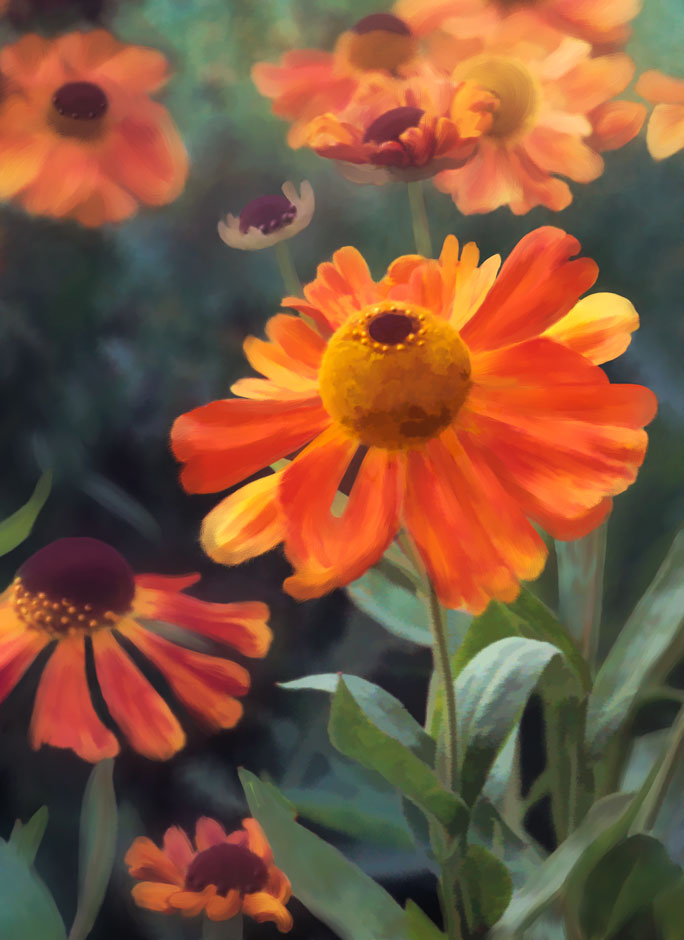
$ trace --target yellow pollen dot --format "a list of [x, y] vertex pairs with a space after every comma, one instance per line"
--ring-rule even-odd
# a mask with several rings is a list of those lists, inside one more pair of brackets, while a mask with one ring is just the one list
[[77, 608], [73, 606], [69, 606], [68, 609], [68, 613], [71, 615], [77, 613]]
[[83, 605], [83, 609], [88, 612], [92, 611], [93, 609], [92, 605], [88, 603], [87, 603]]
[[97, 620], [96, 619], [92, 619], [88, 622], [88, 626], [92, 628], [96, 628], [99, 625]]
[[[447, 321], [424, 309], [399, 301], [386, 301], [355, 314], [331, 336], [322, 361], [319, 376], [319, 389], [324, 406], [333, 419], [363, 444], [394, 450], [411, 448], [439, 435], [452, 422], [466, 398], [470, 384], [470, 356], [467, 348], [457, 332]], [[356, 338], [361, 327], [363, 339]]]
[[82, 622], [83, 622], [87, 619], [86, 618], [84, 614], [79, 614], [77, 617], [77, 621]]
[[60, 619], [60, 623], [66, 625], [70, 623], [70, 618], [67, 616], [62, 616]]

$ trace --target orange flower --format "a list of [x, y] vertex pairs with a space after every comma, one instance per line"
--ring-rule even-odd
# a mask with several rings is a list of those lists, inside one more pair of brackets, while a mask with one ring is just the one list
[[472, 156], [480, 136], [490, 128], [497, 99], [474, 82], [454, 82], [425, 65], [416, 76], [402, 81], [380, 76], [367, 83], [348, 107], [338, 114], [328, 113], [312, 120], [306, 127], [306, 143], [320, 155], [336, 160], [340, 171], [355, 182], [383, 184], [394, 179], [410, 181], [429, 177], [443, 169], [460, 167]]
[[[543, 227], [524, 237], [500, 270], [497, 255], [478, 266], [479, 252], [472, 242], [463, 248], [449, 235], [437, 261], [410, 254], [394, 261], [379, 284], [372, 279], [363, 257], [352, 246], [340, 249], [305, 289], [305, 300], [289, 297], [282, 302], [310, 318], [317, 328], [294, 316], [279, 313], [266, 324], [267, 342], [251, 337], [244, 343], [248, 360], [265, 378], [241, 378], [231, 390], [244, 398], [215, 401], [178, 417], [172, 431], [172, 450], [185, 465], [180, 479], [188, 492], [217, 492], [296, 452], [289, 465], [232, 493], [206, 518], [201, 539], [205, 550], [217, 560], [233, 564], [282, 542], [295, 571], [284, 588], [297, 599], [313, 598], [355, 579], [379, 560], [400, 528], [407, 530], [444, 604], [480, 612], [492, 597], [508, 602], [517, 596], [520, 579], [535, 579], [543, 568], [547, 549], [528, 519], [537, 523], [558, 539], [572, 539], [591, 531], [611, 510], [611, 497], [630, 486], [644, 457], [648, 437], [641, 428], [655, 416], [656, 397], [644, 386], [611, 384], [598, 365], [623, 353], [639, 320], [630, 302], [611, 293], [580, 296], [596, 282], [597, 266], [591, 259], [570, 260], [581, 248], [576, 240], [557, 228]], [[356, 475], [346, 502], [337, 489], [351, 466]]]
[[168, 65], [163, 55], [153, 49], [123, 44], [103, 29], [85, 33], [74, 32], [52, 40], [31, 34], [0, 50], [0, 70], [6, 83], [0, 110], [0, 197], [15, 199], [29, 211], [41, 215], [73, 218], [88, 227], [124, 220], [136, 213], [139, 203], [158, 206], [174, 200], [183, 189], [187, 173], [187, 156], [179, 134], [166, 109], [148, 97], [168, 80]]
[[31, 745], [36, 749], [44, 744], [71, 749], [91, 763], [119, 753], [119, 742], [94, 711], [86, 675], [86, 637], [92, 647], [98, 684], [111, 716], [135, 750], [152, 759], [166, 760], [185, 745], [185, 735], [176, 717], [117, 640], [122, 638], [161, 672], [178, 700], [199, 720], [213, 730], [233, 727], [242, 715], [242, 705], [235, 699], [249, 690], [249, 675], [243, 667], [229, 660], [189, 650], [156, 634], [144, 621], [161, 620], [231, 647], [248, 657], [265, 657], [272, 637], [266, 623], [268, 608], [258, 601], [233, 604], [208, 603], [179, 593], [199, 580], [199, 575], [169, 577], [158, 575], [134, 575], [126, 560], [109, 545], [91, 538], [64, 538], [45, 546], [23, 564], [10, 588], [0, 597], [0, 702], [6, 698], [41, 651], [56, 641], [39, 681], [30, 729]]
[[637, 93], [647, 100], [656, 104], [649, 119], [646, 137], [648, 150], [654, 159], [662, 160], [684, 148], [684, 80], [668, 76], [656, 70], [650, 70], [641, 75], [636, 86]]
[[210, 921], [224, 921], [243, 913], [259, 922], [272, 921], [281, 933], [291, 931], [293, 918], [285, 906], [291, 895], [291, 885], [284, 873], [274, 865], [273, 853], [258, 822], [251, 818], [242, 820], [242, 828], [228, 835], [218, 821], [203, 816], [196, 823], [195, 848], [185, 832], [178, 827], [168, 828], [163, 839], [163, 849], [158, 848], [149, 838], [141, 837], [136, 839], [126, 854], [125, 860], [133, 877], [141, 880], [131, 891], [138, 906], [155, 911], [193, 917], [205, 912]]
[[526, 15], [532, 20], [601, 46], [612, 46], [624, 43], [632, 32], [627, 24], [641, 11], [642, 0], [399, 0], [394, 9], [397, 15], [403, 18], [418, 36], [442, 27], [462, 37], [475, 37], [495, 26], [512, 13]]
[[295, 148], [303, 145], [306, 125], [313, 118], [328, 112], [337, 113], [345, 108], [369, 76], [402, 74], [413, 61], [417, 52], [416, 40], [407, 25], [395, 15], [387, 13], [374, 13], [365, 17], [339, 37], [333, 53], [320, 50], [292, 50], [284, 55], [280, 64], [258, 63], [253, 67], [252, 78], [261, 95], [273, 99], [272, 113], [294, 122], [288, 134], [288, 144]]
[[599, 152], [623, 146], [639, 132], [647, 111], [640, 103], [611, 100], [629, 84], [634, 72], [634, 62], [623, 53], [592, 57], [590, 45], [580, 40], [564, 36], [539, 24], [532, 31], [526, 17], [509, 16], [502, 24], [479, 37], [465, 39], [439, 34], [432, 45], [432, 55], [437, 66], [452, 73], [452, 79], [475, 81], [498, 97], [499, 103], [491, 128], [481, 137], [476, 154], [462, 169], [445, 171], [434, 180], [437, 188], [452, 195], [459, 209], [466, 214], [488, 212], [507, 204], [515, 214], [521, 214], [540, 204], [557, 211], [566, 208], [573, 198], [569, 187], [559, 176], [586, 184], [601, 175], [605, 166]]

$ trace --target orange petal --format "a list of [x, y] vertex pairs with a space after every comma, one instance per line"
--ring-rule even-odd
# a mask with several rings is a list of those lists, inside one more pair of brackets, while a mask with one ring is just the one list
[[665, 159], [684, 148], [684, 106], [677, 104], [657, 104], [653, 110], [648, 124], [646, 138], [648, 150], [652, 157], [657, 160]]
[[177, 826], [173, 826], [166, 830], [163, 839], [163, 851], [181, 872], [185, 872], [194, 858], [195, 854], [192, 844], [184, 830]]
[[68, 80], [54, 43], [50, 40], [35, 34], [26, 34], [17, 41], [0, 49], [0, 71], [4, 77], [21, 86], [33, 86], [51, 84], [56, 87]]
[[677, 104], [684, 105], [684, 80], [668, 76], [657, 70], [648, 70], [641, 75], [637, 81], [635, 90], [640, 96], [653, 103]]
[[257, 855], [268, 865], [273, 865], [273, 853], [262, 828], [256, 819], [252, 818], [247, 818], [242, 820], [242, 825], [248, 836], [248, 847], [250, 851]]
[[73, 218], [82, 225], [89, 228], [96, 228], [108, 223], [118, 223], [131, 217], [138, 211], [138, 203], [133, 197], [114, 181], [100, 173], [95, 181], [86, 193], [80, 193], [75, 205], [67, 211], [59, 211], [51, 210], [47, 214], [59, 217], [63, 216]]
[[501, 147], [488, 141], [483, 141], [472, 159], [461, 169], [444, 171], [434, 176], [434, 184], [441, 191], [451, 194], [459, 210], [465, 214], [489, 212], [520, 198], [522, 193], [522, 186], [513, 169], [509, 154], [505, 147]]
[[332, 262], [324, 262], [318, 266], [316, 279], [304, 287], [304, 294], [307, 302], [323, 314], [328, 324], [334, 329], [343, 323], [352, 312], [360, 310], [365, 306], [382, 298], [378, 287], [373, 280], [364, 258], [355, 247], [343, 247], [334, 253]]
[[0, 702], [4, 701], [15, 687], [35, 659], [39, 652], [50, 642], [48, 637], [35, 631], [25, 630], [18, 633], [8, 633], [0, 639]]
[[119, 631], [133, 642], [148, 659], [162, 672], [178, 699], [196, 716], [214, 729], [233, 727], [242, 715], [242, 707], [235, 697], [246, 694], [249, 688], [249, 675], [243, 667], [231, 661], [185, 649], [144, 629], [130, 619], [119, 625]]
[[277, 344], [264, 341], [253, 336], [249, 336], [245, 340], [243, 346], [245, 355], [253, 369], [265, 376], [275, 384], [279, 385], [292, 392], [304, 396], [312, 396], [317, 393], [316, 371], [293, 359]]
[[172, 895], [178, 892], [178, 887], [174, 885], [162, 884], [148, 881], [136, 884], [132, 889], [132, 895], [135, 902], [138, 906], [157, 912], [168, 912], [172, 909], [169, 902]]
[[590, 182], [599, 177], [604, 170], [604, 163], [601, 157], [580, 139], [573, 135], [560, 133], [552, 129], [538, 126], [525, 138], [524, 149], [540, 168], [550, 173], [563, 175], [577, 182]]
[[508, 404], [511, 395], [527, 389], [542, 389], [546, 391], [551, 386], [592, 386], [608, 385], [607, 375], [574, 350], [570, 349], [546, 335], [511, 347], [506, 347], [474, 354], [471, 359], [472, 381], [467, 407], [482, 413], [492, 414], [493, 399], [500, 399], [506, 414], [511, 414]]
[[135, 580], [136, 586], [145, 589], [170, 592], [179, 592], [195, 585], [201, 580], [201, 573], [194, 572], [186, 575], [175, 576], [148, 574], [140, 574], [135, 576]]
[[288, 932], [292, 929], [293, 923], [292, 915], [278, 900], [265, 892], [257, 892], [245, 895], [242, 906], [243, 912], [260, 923], [269, 921], [274, 923], [280, 932]]
[[94, 763], [108, 757], [114, 757], [119, 751], [119, 745], [113, 734], [105, 727], [97, 716], [92, 704], [85, 673], [85, 646], [83, 636], [67, 636], [59, 641], [45, 668], [38, 687], [31, 721], [30, 736], [32, 747], [37, 750], [43, 744], [72, 749], [83, 759]]
[[201, 817], [197, 820], [195, 832], [195, 842], [198, 852], [202, 852], [214, 845], [221, 844], [227, 840], [227, 835], [225, 830], [219, 822], [209, 817]]
[[132, 877], [149, 881], [160, 882], [177, 887], [184, 884], [184, 871], [170, 856], [147, 837], [137, 837], [126, 853], [124, 860]]
[[216, 492], [227, 488], [300, 448], [330, 424], [330, 419], [318, 397], [302, 401], [245, 401], [236, 399], [215, 401], [180, 416], [174, 423], [171, 434], [172, 449], [177, 459], [185, 464], [180, 480], [187, 492]]
[[207, 905], [216, 894], [216, 887], [212, 885], [207, 885], [202, 892], [180, 891], [172, 895], [169, 900], [170, 906], [181, 913], [184, 917], [192, 917], [196, 916], [206, 909]]
[[284, 540], [284, 522], [280, 508], [278, 493], [282, 470], [248, 483], [221, 501], [203, 520], [200, 539], [203, 550], [215, 561], [228, 565], [234, 565], [270, 550]]
[[474, 349], [489, 349], [520, 342], [538, 335], [567, 313], [596, 280], [598, 269], [594, 260], [584, 258], [573, 261], [568, 260], [580, 250], [579, 241], [557, 228], [546, 226], [535, 230], [524, 237], [513, 250], [505, 262], [496, 281], [476, 313], [462, 330], [463, 339]]
[[554, 89], [561, 93], [564, 103], [564, 109], [570, 112], [587, 113], [622, 92], [631, 81], [635, 70], [635, 65], [631, 58], [622, 52], [609, 55], [588, 58], [565, 75], [559, 77], [554, 84]]
[[636, 137], [644, 123], [648, 111], [645, 106], [637, 102], [619, 100], [605, 103], [592, 111], [590, 116], [594, 134], [587, 140], [588, 145], [599, 152], [618, 149]]
[[534, 507], [536, 514], [534, 518], [545, 531], [554, 538], [561, 541], [569, 541], [584, 537], [604, 522], [611, 513], [613, 506], [612, 498], [607, 497], [582, 515], [569, 519], [560, 517], [556, 514], [545, 512], [538, 506]]
[[[32, 182], [40, 171], [54, 146], [53, 142], [47, 134], [33, 134], [29, 136], [3, 136], [0, 131], [0, 198], [6, 199], [15, 195]], [[3, 111], [3, 117], [11, 105], [9, 101]]]
[[206, 908], [206, 913], [208, 918], [213, 921], [221, 921], [230, 919], [240, 913], [241, 907], [241, 896], [239, 891], [235, 890], [231, 890], [224, 896], [217, 895], [211, 898], [208, 902]]
[[92, 638], [97, 677], [109, 711], [135, 750], [147, 757], [158, 760], [166, 760], [183, 747], [186, 739], [182, 728], [166, 703], [158, 694], [109, 631], [100, 630]]
[[284, 353], [312, 375], [316, 375], [324, 352], [326, 348], [326, 341], [306, 323], [298, 317], [282, 314], [277, 314], [266, 323], [266, 335], [283, 349]]
[[630, 301], [618, 295], [609, 293], [595, 293], [581, 299], [565, 316], [550, 327], [543, 335], [579, 353], [597, 365], [616, 358], [625, 351], [631, 340], [631, 333], [639, 328], [639, 317], [634, 307]]

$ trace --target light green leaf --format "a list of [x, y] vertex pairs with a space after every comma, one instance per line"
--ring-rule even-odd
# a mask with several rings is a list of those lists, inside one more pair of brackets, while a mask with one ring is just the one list
[[602, 608], [603, 590], [603, 578], [605, 561], [607, 524], [603, 524], [584, 537], [571, 541], [556, 541], [555, 546], [558, 568], [559, 612], [561, 620], [580, 646], [586, 640], [592, 662], [595, 654]]
[[387, 892], [334, 848], [297, 823], [269, 787], [248, 771], [241, 769], [239, 773], [251, 814], [260, 822], [273, 851], [276, 865], [286, 873], [292, 884], [294, 896], [343, 940], [410, 940], [405, 913]]
[[459, 878], [463, 893], [468, 922], [472, 931], [484, 927], [490, 928], [499, 920], [509, 904], [512, 894], [512, 881], [511, 876], [503, 862], [485, 848], [477, 845], [470, 845], [460, 867]]
[[52, 480], [52, 472], [48, 470], [42, 474], [28, 502], [15, 512], [0, 523], [0, 556], [5, 555], [24, 541], [30, 533], [37, 517], [44, 505], [50, 492]]
[[43, 838], [47, 825], [49, 816], [47, 807], [43, 806], [35, 813], [27, 823], [22, 824], [18, 819], [13, 828], [9, 841], [28, 865], [32, 865]]
[[426, 813], [434, 816], [452, 836], [464, 831], [468, 820], [468, 811], [462, 800], [443, 786], [434, 770], [401, 742], [397, 737], [378, 727], [359, 704], [345, 684], [341, 677], [331, 707], [329, 730], [330, 740], [339, 751], [369, 769], [375, 770]]
[[482, 796], [477, 802], [472, 812], [468, 836], [468, 843], [479, 845], [487, 849], [505, 864], [511, 876], [515, 890], [520, 890], [543, 862], [543, 856], [530, 842], [526, 832], [514, 829], [494, 805]]
[[24, 940], [66, 940], [66, 932], [58, 910], [50, 893], [19, 853], [15, 846], [0, 840], [0, 937]]
[[684, 876], [659, 893], [654, 902], [654, 911], [655, 919], [662, 934], [661, 940], [681, 940], [684, 905]]
[[84, 795], [81, 812], [80, 830], [79, 875], [79, 894], [76, 915], [69, 936], [69, 940], [85, 940], [93, 927], [106, 892], [115, 857], [117, 828], [117, 806], [113, 783], [114, 760], [106, 759], [95, 765], [90, 775]]
[[415, 902], [409, 899], [406, 904], [406, 919], [410, 940], [446, 940], [445, 935], [422, 910]]
[[600, 758], [629, 715], [644, 688], [650, 684], [664, 678], [684, 650], [684, 529], [676, 537], [670, 550], [653, 581], [628, 620], [598, 673], [589, 702], [587, 725], [587, 741], [592, 756]]

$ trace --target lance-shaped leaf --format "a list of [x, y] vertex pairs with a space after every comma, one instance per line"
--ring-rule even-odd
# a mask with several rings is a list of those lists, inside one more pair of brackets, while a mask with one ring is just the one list
[[66, 932], [60, 915], [49, 891], [13, 845], [0, 840], [0, 937], [20, 940], [66, 940]]
[[576, 640], [589, 653], [592, 661], [595, 655], [602, 608], [604, 571], [606, 547], [607, 524], [603, 524], [584, 537], [571, 541], [556, 541], [555, 546], [558, 568], [559, 610], [560, 618]]
[[432, 816], [453, 836], [464, 831], [468, 822], [468, 810], [461, 799], [443, 786], [435, 771], [395, 736], [380, 728], [360, 705], [340, 677], [331, 708], [329, 730], [330, 740], [339, 751], [368, 768], [378, 772], [424, 812]]
[[662, 940], [677, 940], [681, 937], [684, 907], [684, 875], [679, 880], [669, 886], [663, 891], [659, 893], [654, 902], [654, 915], [660, 931]]
[[265, 784], [248, 771], [241, 769], [239, 773], [251, 814], [262, 826], [274, 854], [275, 864], [285, 872], [292, 884], [294, 896], [343, 940], [410, 940], [405, 913], [386, 891], [333, 847], [297, 823], [272, 785]]
[[83, 940], [90, 934], [105, 895], [115, 858], [117, 826], [117, 806], [113, 783], [114, 760], [106, 759], [94, 766], [87, 783], [82, 805], [80, 826], [79, 879], [79, 891], [77, 911], [69, 936], [69, 940]]
[[470, 845], [460, 867], [459, 877], [468, 923], [471, 931], [492, 927], [500, 918], [509, 904], [512, 894], [512, 880], [506, 865], [484, 847], [477, 845]]
[[43, 805], [25, 824], [18, 820], [15, 823], [9, 841], [28, 865], [32, 865], [44, 835], [49, 816], [47, 807]]
[[409, 899], [406, 904], [406, 919], [409, 936], [412, 940], [446, 940], [446, 936], [423, 911], [416, 903]]
[[0, 556], [8, 553], [24, 541], [30, 533], [36, 519], [47, 499], [51, 489], [52, 475], [51, 471], [46, 471], [41, 476], [28, 502], [10, 516], [0, 523]]

